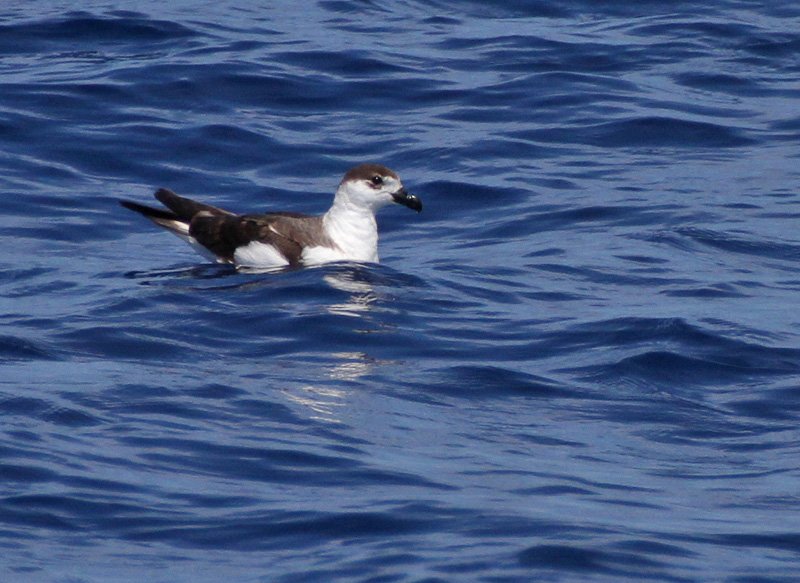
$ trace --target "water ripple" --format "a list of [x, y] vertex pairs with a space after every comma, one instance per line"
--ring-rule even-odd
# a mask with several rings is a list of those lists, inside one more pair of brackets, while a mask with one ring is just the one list
[[[797, 420], [800, 415], [798, 290], [797, 61], [799, 10], [789, 3], [752, 4], [539, 2], [325, 1], [300, 9], [293, 4], [144, 2], [134, 12], [109, 9], [72, 12], [25, 2], [0, 8], [0, 233], [4, 252], [0, 260], [0, 537], [3, 580], [137, 581], [153, 578], [204, 582], [227, 578], [285, 581], [697, 581], [794, 581], [797, 550]], [[146, 201], [161, 186], [234, 210], [325, 211], [345, 170], [367, 159], [392, 166], [426, 205], [418, 217], [393, 207], [380, 212], [382, 262], [260, 272], [207, 264], [182, 243], [118, 207], [118, 197]]]

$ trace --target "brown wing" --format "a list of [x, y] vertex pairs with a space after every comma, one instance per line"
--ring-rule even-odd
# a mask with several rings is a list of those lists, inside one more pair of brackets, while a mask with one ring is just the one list
[[323, 232], [322, 217], [305, 215], [297, 213], [273, 213], [253, 215], [235, 215], [201, 211], [191, 220], [189, 233], [202, 245], [224, 260], [233, 262], [236, 249], [255, 241], [273, 245], [293, 266], [301, 262], [303, 249], [308, 246], [325, 245], [332, 246], [332, 242]]

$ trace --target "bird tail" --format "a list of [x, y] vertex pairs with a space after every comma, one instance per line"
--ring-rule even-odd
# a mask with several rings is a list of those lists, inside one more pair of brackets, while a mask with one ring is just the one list
[[185, 238], [189, 236], [189, 222], [179, 219], [178, 215], [170, 211], [152, 207], [131, 201], [124, 200], [120, 200], [119, 203], [123, 207], [136, 212], [144, 216], [157, 225], [162, 227], [179, 236]]
[[173, 192], [167, 189], [161, 188], [154, 195], [156, 199], [167, 207], [174, 213], [175, 217], [188, 223], [198, 214], [202, 212], [215, 216], [230, 215], [234, 214], [227, 211], [180, 196]]

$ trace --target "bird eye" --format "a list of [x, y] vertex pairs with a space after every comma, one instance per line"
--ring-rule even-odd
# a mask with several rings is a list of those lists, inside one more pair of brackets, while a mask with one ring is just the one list
[[383, 182], [383, 178], [379, 175], [374, 175], [371, 179], [372, 184], [377, 186], [382, 184]]

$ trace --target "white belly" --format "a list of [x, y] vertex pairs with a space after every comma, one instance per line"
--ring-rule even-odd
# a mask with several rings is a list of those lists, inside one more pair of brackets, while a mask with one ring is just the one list
[[321, 264], [339, 261], [343, 261], [348, 259], [340, 250], [327, 247], [316, 246], [318, 247], [308, 247], [303, 250], [302, 255], [302, 260], [304, 264], [309, 265]]

